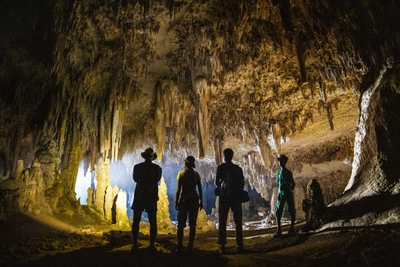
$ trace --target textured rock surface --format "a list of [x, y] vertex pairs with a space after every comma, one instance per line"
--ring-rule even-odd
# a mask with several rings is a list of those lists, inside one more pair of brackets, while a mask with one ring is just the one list
[[[399, 57], [400, 37], [397, 25], [400, 9], [398, 2], [358, 1], [290, 1], [286, 0], [226, 1], [116, 1], [112, 0], [92, 1], [25, 2], [7, 0], [1, 2], [0, 75], [0, 161], [2, 205], [7, 215], [13, 208], [34, 213], [71, 212], [80, 208], [74, 190], [80, 161], [84, 161], [86, 171], [103, 170], [97, 173], [97, 196], [104, 194], [109, 183], [107, 164], [148, 146], [156, 147], [160, 162], [181, 162], [187, 154], [197, 155], [203, 182], [212, 182], [216, 166], [222, 162], [222, 148], [231, 147], [236, 151], [234, 159], [243, 167], [249, 187], [266, 200], [271, 202], [275, 186], [274, 175], [278, 168], [276, 156], [285, 152], [290, 158], [288, 166], [294, 173], [299, 204], [305, 196], [307, 183], [314, 177], [320, 183], [327, 204], [332, 203], [326, 225], [357, 224], [371, 224], [399, 220], [399, 213], [391, 203], [399, 193], [399, 177], [396, 164], [400, 158], [399, 123]], [[96, 196], [94, 206], [101, 211], [105, 204]]]

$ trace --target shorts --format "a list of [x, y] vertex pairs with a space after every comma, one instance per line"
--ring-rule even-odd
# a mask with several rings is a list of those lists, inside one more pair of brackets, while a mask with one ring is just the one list
[[288, 210], [291, 216], [294, 216], [296, 212], [294, 202], [294, 197], [292, 192], [290, 191], [283, 191], [278, 193], [278, 199], [276, 205], [276, 214], [275, 214], [278, 219], [280, 219], [283, 213], [284, 207], [287, 201], [288, 206]]
[[157, 201], [152, 200], [148, 200], [148, 201], [138, 199], [134, 199], [133, 203], [131, 207], [132, 210], [139, 210], [148, 212], [157, 211]]

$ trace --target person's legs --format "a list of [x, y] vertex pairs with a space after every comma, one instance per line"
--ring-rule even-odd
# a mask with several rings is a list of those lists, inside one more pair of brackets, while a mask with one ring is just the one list
[[278, 217], [277, 215], [277, 230], [275, 234], [273, 235], [276, 236], [282, 235], [281, 226], [281, 218], [280, 216]]
[[184, 229], [186, 225], [186, 223], [188, 211], [185, 207], [179, 207], [178, 214], [178, 229], [177, 233], [178, 243], [178, 249], [177, 247], [178, 252], [182, 249], [184, 233]]
[[243, 237], [242, 218], [242, 203], [238, 202], [234, 202], [236, 203], [232, 203], [232, 210], [235, 224], [236, 234], [236, 240], [237, 250], [240, 252], [244, 251]]
[[221, 246], [221, 252], [223, 253], [225, 252], [226, 236], [226, 228], [227, 218], [229, 211], [230, 207], [228, 202], [220, 197], [219, 204], [219, 223], [218, 240], [218, 244], [222, 245]]
[[293, 195], [291, 195], [287, 197], [288, 210], [291, 215], [291, 225], [289, 230], [288, 233], [293, 234], [295, 233], [294, 227], [295, 219], [296, 210], [295, 209], [294, 199]]
[[154, 243], [155, 245], [155, 241], [157, 234], [157, 229], [156, 212], [158, 211], [154, 210], [155, 211], [151, 210], [153, 211], [147, 211], [150, 225], [150, 247], [151, 249], [155, 248]]
[[138, 239], [139, 227], [141, 219], [142, 214], [142, 210], [138, 209], [134, 209], [133, 219], [132, 228], [132, 232], [133, 246], [135, 249], [138, 248]]
[[286, 201], [285, 197], [279, 193], [278, 198], [276, 205], [276, 211], [275, 213], [277, 221], [277, 230], [275, 235], [277, 236], [282, 234], [281, 227], [281, 217], [283, 213], [284, 206]]
[[197, 207], [192, 209], [189, 212], [189, 221], [190, 231], [189, 236], [188, 251], [191, 252], [193, 248], [194, 241], [196, 233], [196, 226], [198, 214], [198, 209]]

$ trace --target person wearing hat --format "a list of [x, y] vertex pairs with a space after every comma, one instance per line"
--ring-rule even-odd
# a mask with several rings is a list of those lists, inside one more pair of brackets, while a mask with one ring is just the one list
[[155, 245], [154, 245], [157, 233], [156, 215], [157, 211], [158, 191], [158, 184], [161, 178], [162, 172], [161, 167], [151, 162], [156, 159], [157, 155], [152, 148], [149, 148], [140, 154], [145, 160], [145, 161], [134, 166], [133, 175], [133, 179], [136, 183], [134, 198], [132, 206], [133, 212], [133, 219], [132, 230], [133, 244], [131, 252], [135, 252], [139, 249], [138, 244], [139, 225], [141, 220], [142, 212], [146, 211], [148, 215], [150, 226], [150, 251], [156, 251]]
[[220, 243], [220, 253], [225, 255], [227, 251], [225, 246], [227, 243], [226, 227], [229, 210], [232, 210], [235, 225], [236, 237], [236, 247], [238, 253], [244, 253], [245, 251], [243, 240], [242, 215], [242, 203], [240, 199], [241, 192], [242, 192], [245, 185], [245, 182], [242, 168], [232, 162], [234, 151], [230, 148], [228, 148], [223, 151], [225, 162], [217, 167], [216, 178], [216, 186], [221, 188], [221, 192], [219, 198], [219, 210], [218, 208], [219, 218], [218, 245]]
[[288, 205], [288, 210], [291, 216], [291, 225], [288, 234], [294, 234], [295, 232], [294, 228], [295, 216], [295, 209], [293, 191], [295, 187], [295, 183], [294, 181], [292, 172], [286, 168], [286, 164], [288, 160], [287, 156], [282, 154], [278, 157], [278, 161], [281, 168], [276, 175], [276, 179], [278, 183], [278, 194], [276, 206], [276, 210], [275, 215], [277, 219], [277, 231], [274, 235], [274, 237], [282, 236], [281, 225], [281, 219], [286, 201]]
[[178, 240], [177, 251], [178, 253], [182, 252], [183, 244], [184, 229], [186, 225], [187, 218], [189, 218], [189, 228], [190, 226], [189, 240], [187, 248], [190, 254], [193, 250], [193, 245], [196, 232], [196, 224], [199, 210], [203, 209], [201, 179], [199, 173], [194, 170], [195, 166], [195, 158], [192, 156], [188, 156], [185, 160], [184, 165], [184, 169], [177, 174], [178, 186], [176, 192], [176, 198], [175, 207], [178, 211], [178, 229], [177, 234]]

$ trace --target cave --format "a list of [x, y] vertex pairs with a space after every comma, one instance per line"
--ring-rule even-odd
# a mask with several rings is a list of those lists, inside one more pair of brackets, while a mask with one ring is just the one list
[[[0, 217], [1, 236], [0, 259], [8, 266], [71, 266], [112, 265], [113, 259], [120, 258], [118, 265], [196, 266], [200, 265], [239, 266], [260, 265], [265, 261], [286, 266], [350, 266], [399, 266], [400, 261], [400, 177], [397, 164], [400, 160], [400, 30], [400, 2], [371, 0], [348, 1], [270, 0], [109, 0], [65, 1], [1, 0], [0, 5]], [[245, 255], [215, 256], [218, 215], [216, 211], [218, 199], [214, 194], [216, 169], [223, 161], [222, 151], [226, 148], [234, 149], [234, 160], [243, 170], [250, 201], [243, 204], [244, 226], [248, 251]], [[132, 258], [129, 251], [132, 216], [131, 206], [135, 184], [132, 177], [133, 166], [143, 161], [140, 155], [149, 146], [159, 155], [155, 162], [163, 168], [163, 177], [160, 183], [157, 222], [159, 255], [149, 258], [147, 254]], [[194, 156], [204, 192], [204, 207], [198, 218], [197, 254], [181, 258], [172, 252], [176, 234], [175, 192], [177, 184], [176, 176], [188, 155]], [[274, 212], [278, 185], [275, 176], [279, 168], [277, 157], [283, 154], [290, 158], [287, 166], [293, 173], [295, 181], [296, 229], [300, 235], [283, 239], [272, 239], [275, 224]], [[312, 181], [319, 184], [325, 209], [310, 229], [304, 208]], [[149, 231], [145, 215], [140, 230], [144, 241]]]

